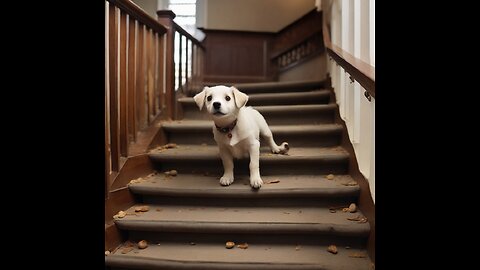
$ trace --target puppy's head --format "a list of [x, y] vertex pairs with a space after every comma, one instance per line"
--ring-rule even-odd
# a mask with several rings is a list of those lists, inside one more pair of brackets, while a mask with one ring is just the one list
[[234, 87], [228, 87], [222, 85], [218, 86], [210, 87], [205, 87], [203, 91], [194, 96], [195, 101], [200, 110], [205, 106], [208, 112], [215, 118], [220, 118], [232, 115], [236, 115], [241, 107], [245, 106], [248, 100], [248, 96], [240, 91]]

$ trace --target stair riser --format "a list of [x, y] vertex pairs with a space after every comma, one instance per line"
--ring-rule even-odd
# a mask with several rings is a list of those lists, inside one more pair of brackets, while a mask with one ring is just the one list
[[357, 228], [352, 230], [352, 226], [343, 225], [343, 226], [327, 224], [277, 224], [273, 223], [257, 224], [231, 223], [210, 222], [204, 223], [197, 222], [193, 223], [189, 223], [182, 221], [175, 221], [148, 223], [129, 221], [131, 222], [114, 221], [119, 229], [132, 231], [132, 230], [156, 232], [191, 233], [204, 233], [215, 234], [219, 233], [252, 234], [284, 234], [289, 235], [304, 234], [324, 235], [346, 237], [357, 237], [364, 238], [368, 237], [370, 226], [362, 226], [359, 224]]
[[[247, 94], [262, 93], [271, 93], [294, 92], [300, 92], [325, 89], [326, 85], [324, 81], [320, 82], [312, 82], [299, 84], [295, 85], [296, 84], [284, 85], [275, 83], [269, 86], [264, 85], [262, 86], [257, 86], [238, 84], [236, 85], [237, 89]], [[204, 83], [204, 85], [211, 87], [221, 85], [232, 86], [228, 83]]]
[[[345, 158], [323, 160], [314, 159], [310, 160], [268, 160], [260, 161], [260, 171], [262, 175], [291, 175], [314, 174], [347, 174], [348, 170], [348, 156]], [[165, 171], [174, 169], [181, 173], [207, 173], [214, 174], [223, 173], [223, 166], [220, 159], [212, 160], [183, 159], [173, 160], [172, 159], [166, 160], [162, 158], [150, 157], [154, 164], [155, 169], [159, 171]], [[244, 175], [249, 175], [249, 161], [246, 159], [234, 161], [234, 170], [235, 174]]]
[[[290, 112], [266, 112], [259, 110], [266, 120], [269, 125], [293, 125], [316, 124], [328, 124], [333, 123], [334, 119], [334, 110], [324, 110], [320, 109], [318, 110], [300, 111]], [[202, 120], [211, 120], [210, 115], [204, 111], [199, 111], [197, 107], [190, 107], [184, 107], [183, 119]]]
[[132, 269], [151, 270], [228, 270], [330, 270], [330, 268], [326, 268], [321, 265], [295, 264], [283, 265], [240, 263], [242, 264], [227, 264], [211, 263], [207, 262], [203, 263], [190, 263], [171, 261], [152, 261], [139, 263], [132, 261], [127, 258], [121, 258], [123, 260], [107, 258], [106, 260], [107, 270], [128, 270]]
[[[284, 105], [309, 105], [328, 104], [331, 96], [324, 94], [313, 94], [309, 95], [295, 97], [285, 96], [278, 96], [274, 98], [268, 97], [253, 97], [248, 100], [246, 106], [261, 106]], [[195, 102], [189, 102], [187, 103], [182, 103], [184, 110], [189, 109], [194, 109], [199, 110]]]
[[[274, 139], [278, 145], [285, 141], [289, 143], [290, 147], [303, 147], [307, 146], [312, 147], [326, 147], [337, 146], [340, 144], [341, 136], [341, 130], [331, 130], [333, 131], [321, 132], [317, 132], [294, 134], [284, 132], [280, 133], [273, 133]], [[213, 138], [212, 128], [192, 131], [183, 130], [185, 131], [176, 131], [168, 132], [167, 130], [168, 141], [180, 144], [198, 144], [217, 145]], [[267, 146], [266, 142], [262, 137], [261, 142], [261, 146]]]
[[[306, 196], [300, 197], [299, 196], [295, 197], [286, 196], [282, 197], [275, 197], [255, 198], [255, 190], [252, 190], [252, 195], [243, 197], [231, 196], [192, 197], [187, 195], [178, 197], [155, 195], [139, 195], [139, 202], [151, 205], [180, 205], [187, 206], [192, 205], [206, 207], [211, 207], [221, 205], [227, 207], [261, 207], [268, 206], [273, 207], [294, 206], [337, 207], [344, 206], [348, 207], [352, 202], [357, 203], [358, 196], [346, 195], [343, 196], [339, 194], [334, 197], [314, 198]], [[249, 185], [245, 185], [245, 189], [250, 190], [252, 189]]]

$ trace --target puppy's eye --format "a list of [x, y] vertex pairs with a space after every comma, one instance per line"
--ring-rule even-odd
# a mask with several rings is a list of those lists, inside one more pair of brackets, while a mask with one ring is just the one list
[[207, 99], [207, 101], [211, 101], [212, 100], [212, 96], [208, 96]]
[[228, 101], [230, 101], [232, 99], [228, 96], [227, 95], [225, 99]]

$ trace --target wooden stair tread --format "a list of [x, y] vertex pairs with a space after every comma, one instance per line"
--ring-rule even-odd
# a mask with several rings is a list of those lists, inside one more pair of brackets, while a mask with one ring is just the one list
[[131, 251], [125, 254], [121, 254], [122, 248], [118, 249], [113, 253], [105, 257], [106, 266], [128, 267], [146, 269], [253, 269], [299, 269], [310, 270], [317, 269], [332, 270], [339, 269], [362, 270], [372, 269], [369, 258], [353, 258], [349, 256], [355, 253], [367, 254], [364, 249], [352, 248], [347, 249], [341, 245], [337, 247], [338, 251], [335, 255], [327, 252], [327, 246], [321, 245], [302, 245], [302, 243], [285, 245], [278, 245], [250, 242], [247, 249], [241, 249], [237, 247], [228, 250], [224, 247], [226, 242], [234, 239], [225, 239], [225, 242], [197, 242], [193, 244], [186, 242], [153, 242], [145, 249], [140, 249], [136, 247]]
[[[262, 179], [265, 183], [260, 190], [253, 192], [249, 187], [249, 177], [246, 175], [237, 175], [233, 184], [227, 187], [219, 185], [219, 176], [207, 176], [200, 174], [179, 174], [175, 177], [167, 177], [162, 173], [155, 176], [149, 177], [138, 183], [134, 183], [129, 185], [130, 190], [135, 194], [165, 196], [203, 197], [222, 198], [264, 198], [279, 197], [283, 198], [300, 196], [305, 197], [320, 197], [358, 196], [359, 186], [346, 186], [345, 184], [354, 180], [348, 175], [336, 175], [333, 180], [327, 180], [325, 175], [282, 175], [262, 176]], [[269, 181], [279, 180], [279, 182], [268, 184]]]
[[[305, 160], [326, 159], [341, 160], [348, 159], [349, 155], [347, 151], [338, 145], [337, 147], [291, 147], [287, 155], [275, 154], [271, 154], [269, 147], [261, 147], [260, 156], [260, 162], [265, 161], [270, 161], [281, 160], [285, 161], [294, 160]], [[193, 160], [197, 159], [208, 160], [220, 160], [218, 146], [208, 145], [178, 145], [177, 147], [160, 151], [155, 150], [150, 151], [149, 156], [154, 159], [159, 160], [165, 159], [172, 160]]]
[[127, 216], [114, 220], [119, 229], [148, 231], [195, 232], [224, 233], [229, 232], [252, 233], [314, 233], [334, 235], [362, 237], [368, 236], [370, 224], [347, 220], [347, 218], [353, 218], [363, 214], [359, 211], [352, 213], [347, 213], [340, 210], [334, 213], [330, 212], [328, 207], [316, 206], [286, 206], [280, 207], [258, 206], [224, 206], [180, 205], [151, 204], [148, 212], [134, 212], [134, 208], [140, 205], [133, 206], [127, 210]]

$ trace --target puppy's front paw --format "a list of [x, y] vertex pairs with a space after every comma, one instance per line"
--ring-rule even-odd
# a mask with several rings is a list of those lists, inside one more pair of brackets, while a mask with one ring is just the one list
[[277, 148], [272, 150], [273, 153], [278, 154], [284, 154], [284, 155], [288, 153], [289, 149], [289, 144], [287, 142], [283, 142], [280, 146], [281, 147], [277, 147]]
[[250, 180], [250, 184], [252, 188], [259, 189], [263, 184], [263, 182], [261, 178], [259, 177], [254, 177], [252, 178], [251, 176]]
[[233, 183], [234, 181], [234, 180], [233, 176], [225, 176], [225, 175], [221, 177], [219, 183], [223, 186], [227, 186]]

